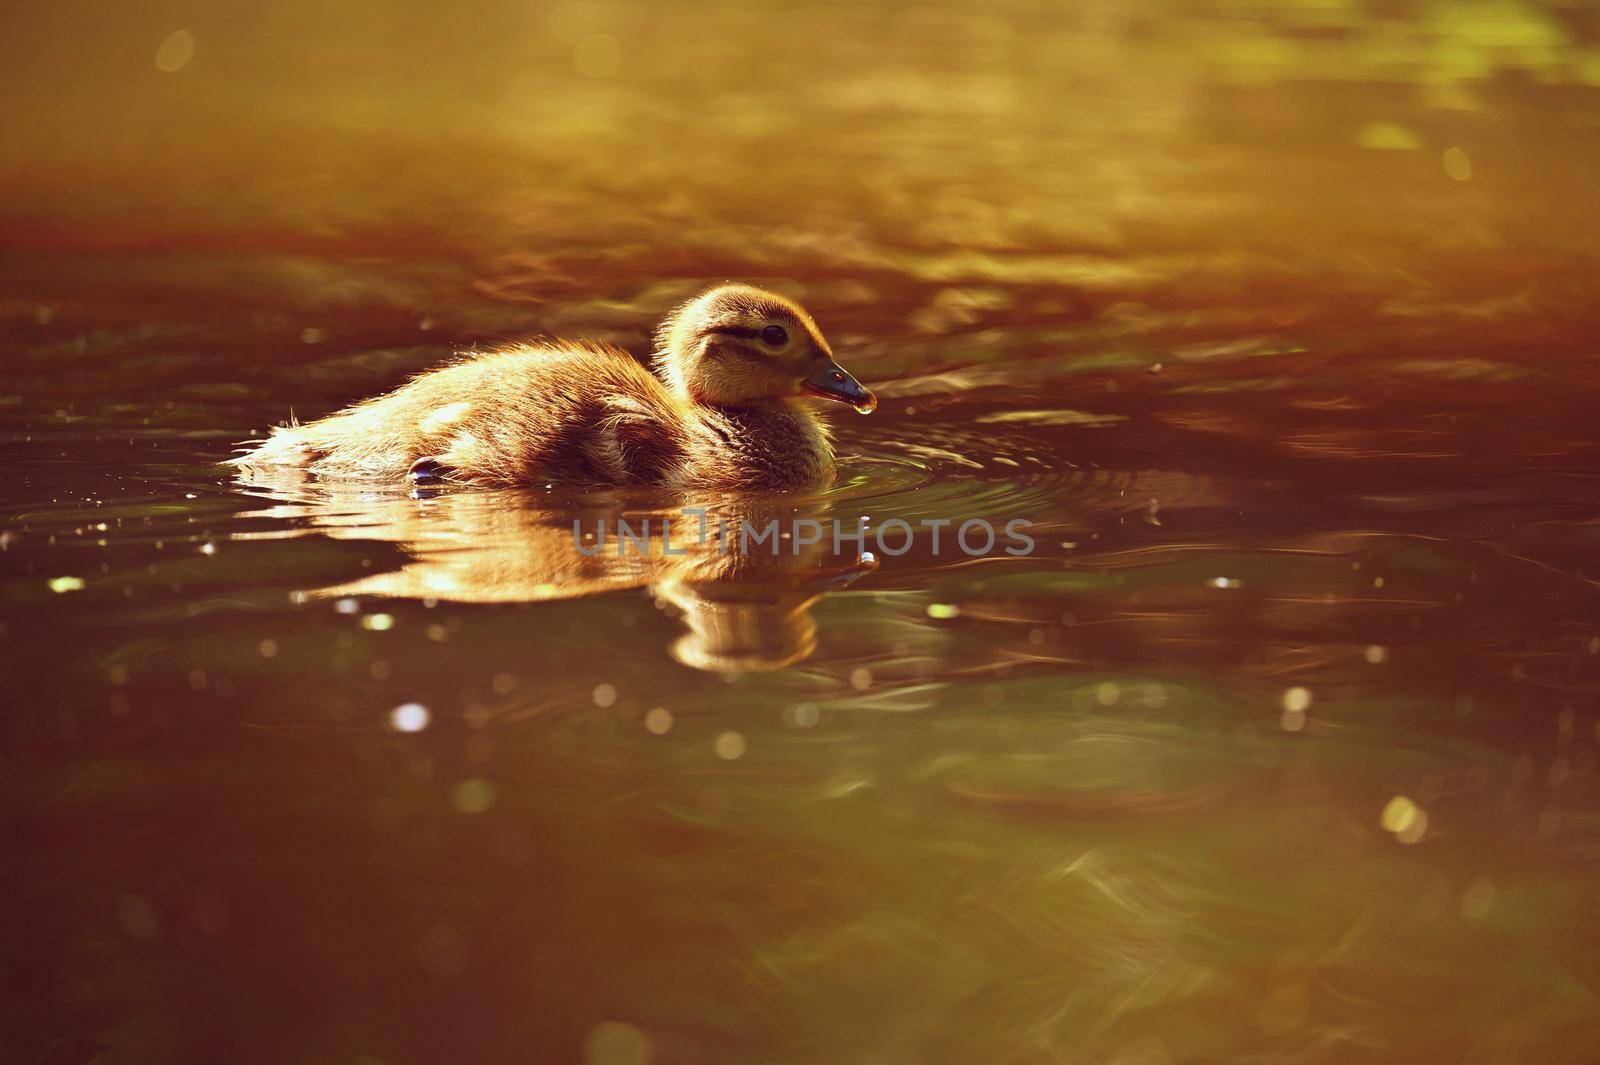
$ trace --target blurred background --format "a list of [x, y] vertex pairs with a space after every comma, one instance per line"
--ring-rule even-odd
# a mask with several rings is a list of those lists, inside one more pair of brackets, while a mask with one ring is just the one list
[[[1600, 456], [1594, 429], [1600, 367], [1600, 8], [1581, 2], [831, 2], [64, 3], [0, 13], [0, 670], [1, 829], [11, 870], [0, 889], [0, 1057], [40, 1063], [753, 1063], [1591, 1062], [1600, 1032], [1600, 596]], [[772, 286], [806, 302], [846, 365], [884, 399], [874, 416], [836, 415], [840, 479], [816, 494], [694, 500], [732, 515], [1034, 521], [1037, 553], [973, 563], [919, 538], [905, 557], [571, 564], [571, 521], [673, 513], [686, 499], [556, 491], [415, 495], [373, 487], [235, 480], [215, 464], [270, 424], [325, 414], [451, 356], [541, 334], [599, 337], [645, 355], [651, 329], [674, 303], [728, 277]]]
[[[1350, 325], [1523, 320], [1588, 329], [1598, 146], [1594, 106], [1600, 26], [1590, 5], [1479, 3], [1193, 3], [952, 5], [513, 3], [473, 1], [448, 10], [393, 4], [154, 5], [64, 4], [8, 12], [4, 78], [6, 291], [26, 304], [67, 304], [96, 323], [141, 314], [132, 302], [192, 308], [163, 327], [249, 330], [275, 362], [308, 322], [327, 342], [416, 342], [420, 318], [456, 341], [569, 324], [548, 310], [574, 301], [659, 303], [657, 288], [725, 275], [856, 285], [880, 315], [933, 338], [943, 318], [979, 319], [994, 306], [925, 307], [943, 286], [1003, 284], [1052, 297], [1031, 319], [1059, 327], [1116, 312], [1208, 319], [1215, 335], [1316, 318]], [[955, 360], [946, 341], [918, 348], [919, 366]], [[289, 318], [282, 337], [249, 326], [264, 314]]]

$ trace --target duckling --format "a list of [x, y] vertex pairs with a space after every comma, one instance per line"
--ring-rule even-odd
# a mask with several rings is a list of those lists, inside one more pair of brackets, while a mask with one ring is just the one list
[[558, 482], [730, 489], [803, 487], [831, 475], [834, 455], [826, 426], [803, 401], [810, 397], [845, 402], [864, 414], [876, 408], [876, 398], [834, 360], [832, 350], [809, 314], [792, 300], [748, 285], [729, 283], [714, 288], [672, 311], [657, 331], [653, 373], [621, 349], [600, 343], [551, 341], [473, 357], [422, 374], [396, 390], [310, 423], [280, 427], [229, 463], [249, 469], [290, 466], [321, 476], [392, 480], [438, 480], [493, 487]]

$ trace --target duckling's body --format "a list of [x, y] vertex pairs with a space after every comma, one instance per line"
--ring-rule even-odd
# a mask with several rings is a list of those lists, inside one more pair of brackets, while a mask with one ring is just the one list
[[783, 402], [725, 409], [679, 401], [653, 374], [625, 352], [604, 346], [554, 343], [477, 356], [424, 374], [397, 390], [312, 423], [277, 430], [263, 445], [235, 462], [244, 465], [294, 465], [321, 476], [398, 480], [410, 475], [484, 485], [565, 482], [612, 484], [714, 485], [721, 487], [781, 487], [812, 483], [831, 466], [832, 454], [825, 428], [813, 415]]
[[311, 423], [280, 428], [233, 463], [244, 467], [295, 466], [317, 475], [398, 481], [408, 476], [483, 485], [565, 482], [778, 489], [815, 483], [831, 472], [833, 455], [826, 428], [800, 397], [805, 394], [837, 398], [869, 411], [874, 397], [839, 368], [814, 324], [800, 307], [760, 289], [723, 286], [678, 309], [661, 328], [656, 375], [625, 352], [602, 344], [551, 342], [477, 356], [423, 374], [395, 391]]

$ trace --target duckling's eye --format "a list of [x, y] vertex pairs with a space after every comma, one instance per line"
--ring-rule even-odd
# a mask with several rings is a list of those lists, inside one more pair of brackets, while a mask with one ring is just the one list
[[761, 331], [760, 336], [764, 343], [773, 347], [780, 347], [787, 343], [788, 335], [783, 327], [774, 324], [765, 326]]

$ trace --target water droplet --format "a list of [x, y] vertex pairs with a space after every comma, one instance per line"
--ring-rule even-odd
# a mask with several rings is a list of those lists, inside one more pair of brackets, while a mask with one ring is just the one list
[[717, 755], [724, 760], [737, 760], [745, 754], [747, 749], [747, 744], [743, 735], [735, 731], [727, 731], [718, 735], [714, 744], [714, 748]]
[[673, 727], [674, 719], [670, 711], [662, 707], [652, 708], [645, 716], [644, 721], [645, 728], [654, 735], [664, 735]]

